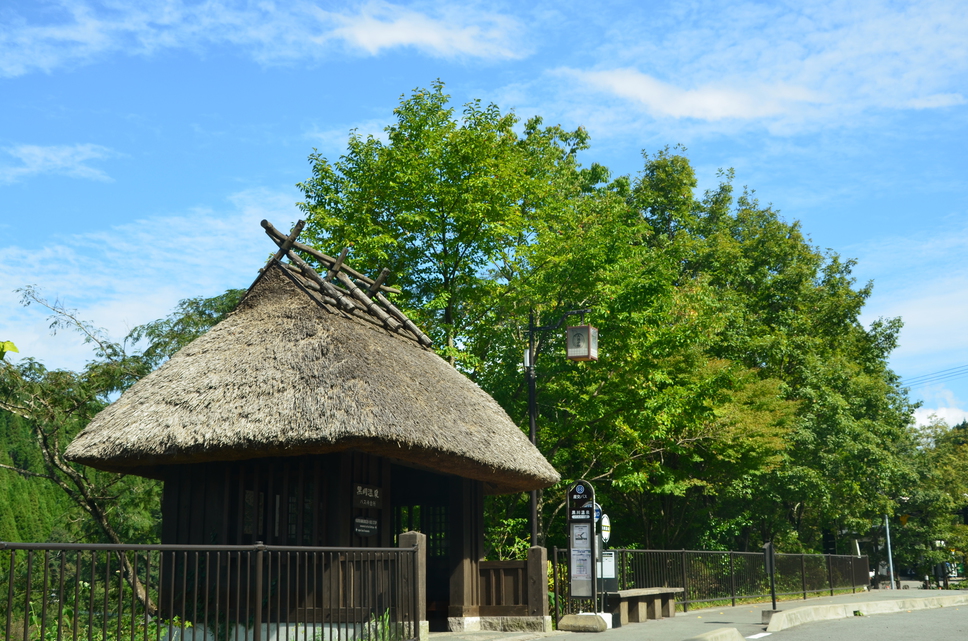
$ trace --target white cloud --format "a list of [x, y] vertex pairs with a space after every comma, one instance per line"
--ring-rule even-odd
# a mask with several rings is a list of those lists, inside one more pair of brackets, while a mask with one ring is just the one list
[[509, 17], [496, 14], [481, 14], [467, 8], [445, 9], [441, 18], [434, 18], [422, 13], [384, 2], [370, 2], [356, 15], [330, 15], [341, 25], [325, 36], [325, 39], [342, 40], [374, 56], [385, 49], [410, 45], [433, 55], [444, 57], [466, 56], [488, 58], [515, 58], [521, 56], [520, 42], [512, 38], [518, 30], [517, 22]]
[[0, 165], [0, 183], [12, 183], [33, 175], [49, 173], [65, 175], [70, 177], [105, 181], [112, 180], [106, 173], [89, 165], [87, 161], [109, 158], [119, 154], [108, 148], [92, 144], [84, 144], [44, 146], [24, 144], [5, 148], [3, 152], [17, 160], [20, 164], [10, 165]]
[[915, 109], [928, 109], [948, 107], [965, 104], [966, 100], [961, 94], [955, 93], [945, 93], [912, 99], [906, 105]]
[[12, 246], [0, 248], [0, 272], [4, 275], [0, 298], [0, 337], [14, 342], [20, 350], [19, 358], [34, 357], [53, 368], [78, 369], [92, 354], [77, 336], [65, 332], [51, 338], [44, 310], [34, 306], [22, 308], [14, 288], [35, 284], [50, 299], [59, 298], [66, 307], [77, 309], [81, 318], [106, 329], [113, 338], [120, 339], [135, 326], [167, 315], [182, 298], [215, 295], [229, 288], [247, 287], [275, 248], [259, 224], [264, 217], [285, 230], [298, 216], [295, 191], [247, 190], [230, 197], [230, 205], [221, 210], [199, 209], [173, 215], [140, 220], [108, 229], [56, 239], [38, 247]]
[[[968, 364], [968, 268], [963, 259], [968, 247], [968, 227], [963, 221], [951, 220], [947, 225], [904, 237], [882, 237], [865, 244], [846, 248], [845, 255], [858, 257], [855, 273], [862, 284], [875, 275], [873, 294], [865, 307], [862, 322], [868, 324], [879, 317], [901, 317], [904, 323], [897, 348], [891, 356], [891, 367], [904, 378], [915, 380], [919, 377]], [[953, 377], [939, 383], [912, 386], [911, 397], [922, 401], [925, 406], [918, 411], [918, 420], [924, 422], [933, 412], [949, 421], [963, 414], [961, 398], [968, 398], [968, 377]]]
[[250, 3], [214, 0], [195, 4], [178, 0], [132, 3], [95, 2], [87, 0], [63, 0], [56, 8], [45, 7], [44, 18], [54, 13], [60, 19], [51, 23], [30, 19], [7, 12], [0, 26], [0, 76], [14, 77], [36, 71], [49, 72], [62, 67], [88, 63], [108, 54], [150, 55], [165, 49], [199, 49], [221, 44], [237, 45], [262, 64], [330, 55], [334, 45], [371, 56], [398, 47], [412, 47], [436, 57], [467, 57], [496, 59], [520, 57], [527, 50], [517, 36], [519, 22], [502, 14], [465, 7], [437, 7], [424, 12], [377, 0], [339, 11], [327, 11], [311, 1]]
[[736, 129], [738, 120], [761, 120], [775, 134], [833, 125], [854, 125], [860, 117], [882, 110], [935, 109], [967, 104], [962, 90], [968, 77], [968, 16], [958, 1], [934, 0], [913, 3], [878, 0], [847, 4], [830, 1], [798, 4], [738, 2], [727, 3], [699, 0], [686, 7], [675, 4], [624, 17], [621, 29], [613, 29], [594, 54], [548, 81], [570, 102], [608, 105], [613, 120], [639, 126], [633, 114], [721, 123], [719, 128]]
[[709, 84], [692, 89], [682, 89], [632, 69], [617, 69], [601, 71], [582, 71], [571, 69], [563, 69], [559, 73], [639, 103], [654, 117], [693, 118], [713, 121], [731, 118], [747, 119], [775, 116], [788, 112], [797, 103], [823, 101], [820, 96], [804, 88], [783, 85], [763, 86], [739, 89], [721, 83]]
[[947, 407], [940, 407], [938, 408], [919, 408], [914, 414], [916, 425], [921, 426], [926, 426], [939, 419], [950, 426], [956, 425], [968, 419], [968, 411], [959, 408]]

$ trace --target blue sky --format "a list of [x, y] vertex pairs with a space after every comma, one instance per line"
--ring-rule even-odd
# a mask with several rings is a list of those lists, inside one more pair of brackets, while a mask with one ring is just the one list
[[[402, 95], [442, 78], [456, 106], [475, 98], [570, 128], [586, 126], [593, 138], [584, 162], [600, 161], [617, 174], [635, 174], [642, 166], [641, 153], [684, 144], [705, 188], [715, 185], [718, 168], [734, 167], [738, 186], [747, 185], [788, 220], [799, 220], [815, 245], [858, 260], [856, 276], [876, 284], [864, 320], [901, 315], [906, 325], [891, 365], [906, 378], [968, 364], [968, 153], [968, 13], [958, 1], [758, 2], [349, 3], [301, 2], [117, 2], [6, 0], [0, 8], [0, 337], [52, 367], [80, 367], [91, 352], [72, 335], [50, 336], [42, 310], [20, 307], [14, 288], [34, 284], [119, 338], [133, 326], [166, 315], [179, 299], [247, 286], [271, 248], [257, 222], [264, 217], [285, 228], [298, 217], [296, 183], [309, 177], [308, 155], [314, 147], [331, 158], [343, 151], [349, 130], [379, 134]], [[912, 389], [912, 397], [925, 401], [920, 420], [932, 412], [954, 422], [968, 415], [968, 375]]]

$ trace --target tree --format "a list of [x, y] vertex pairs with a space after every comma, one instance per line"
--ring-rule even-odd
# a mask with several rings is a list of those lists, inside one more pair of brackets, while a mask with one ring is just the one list
[[[75, 435], [111, 400], [111, 396], [124, 391], [175, 351], [224, 317], [241, 298], [242, 290], [231, 290], [213, 299], [191, 299], [182, 301], [172, 316], [137, 328], [121, 343], [110, 340], [105, 332], [80, 319], [75, 312], [56, 302], [49, 302], [33, 288], [22, 289], [24, 305], [38, 304], [51, 311], [51, 330], [68, 329], [77, 331], [94, 347], [95, 357], [81, 372], [48, 369], [29, 357], [16, 365], [0, 360], [0, 409], [23, 420], [28, 427], [41, 462], [40, 471], [34, 471], [22, 463], [0, 464], [0, 468], [28, 477], [48, 480], [86, 517], [79, 525], [84, 538], [113, 543], [157, 541], [160, 521], [160, 483], [139, 477], [102, 472], [66, 461], [62, 453]], [[153, 614], [156, 609], [125, 555], [119, 555], [124, 574], [137, 599]], [[127, 344], [148, 337], [149, 343], [144, 350], [128, 353]]]
[[[908, 438], [909, 409], [885, 364], [897, 326], [889, 321], [864, 330], [856, 320], [867, 292], [853, 290], [848, 264], [822, 254], [805, 242], [796, 224], [784, 223], [772, 209], [761, 207], [748, 193], [734, 199], [728, 173], [720, 186], [700, 199], [694, 197], [695, 180], [687, 160], [666, 150], [646, 160], [646, 168], [635, 182], [621, 180], [572, 200], [568, 213], [534, 224], [534, 241], [518, 251], [520, 270], [498, 293], [488, 316], [478, 327], [467, 347], [483, 365], [472, 374], [523, 425], [525, 413], [518, 359], [529, 309], [536, 307], [551, 322], [568, 308], [592, 307], [603, 338], [599, 363], [578, 365], [565, 361], [558, 346], [556, 359], [540, 361], [541, 449], [568, 478], [590, 477], [606, 484], [599, 494], [624, 514], [622, 521], [639, 525], [619, 542], [657, 546], [750, 547], [750, 541], [776, 538], [795, 547], [818, 548], [821, 531], [849, 517], [856, 525], [878, 509], [876, 488], [850, 495], [870, 470], [855, 465], [857, 456], [882, 456], [890, 465], [901, 462]], [[819, 391], [853, 407], [854, 416], [815, 416], [825, 406], [812, 397], [805, 381], [831, 377]], [[805, 448], [816, 428], [834, 431], [848, 427], [850, 431]], [[560, 506], [557, 492], [547, 506], [550, 518]], [[545, 337], [538, 350], [549, 348], [552, 337]]]
[[[968, 505], [968, 443], [965, 438], [965, 423], [951, 427], [940, 420], [936, 419], [920, 429], [920, 439], [912, 461], [916, 477], [900, 498], [891, 527], [896, 567], [913, 569], [920, 576], [933, 576], [935, 567], [942, 563], [965, 560], [965, 552], [968, 548], [968, 523], [964, 523], [963, 516]], [[944, 541], [943, 545], [937, 546], [936, 541]]]
[[[871, 285], [858, 286], [852, 275], [853, 262], [811, 246], [796, 222], [789, 223], [747, 191], [735, 194], [730, 171], [722, 172], [719, 186], [699, 196], [692, 166], [680, 147], [647, 156], [639, 176], [612, 178], [602, 165], [580, 166], [575, 154], [588, 149], [587, 133], [543, 126], [535, 117], [516, 135], [514, 116], [474, 101], [456, 118], [440, 83], [402, 99], [386, 141], [352, 135], [345, 155], [333, 164], [313, 153], [313, 177], [302, 185], [312, 241], [329, 254], [353, 244], [353, 260], [393, 268], [403, 292], [401, 303], [438, 342], [438, 350], [496, 398], [519, 425], [527, 425], [525, 384], [520, 362], [530, 312], [540, 325], [555, 322], [566, 310], [587, 308], [602, 337], [599, 363], [566, 362], [558, 336], [539, 335], [539, 447], [566, 479], [588, 478], [600, 484], [599, 497], [633, 529], [615, 536], [620, 544], [756, 548], [762, 540], [775, 540], [789, 549], [820, 550], [826, 531], [866, 532], [878, 514], [891, 513], [917, 476], [909, 460], [918, 446], [909, 417], [913, 408], [886, 362], [901, 328], [899, 319], [883, 319], [866, 328], [858, 321]], [[489, 516], [497, 529], [487, 539], [498, 546], [521, 540], [525, 502], [510, 496], [489, 500]], [[542, 496], [542, 518], [553, 537], [562, 506], [559, 488]]]
[[630, 202], [654, 231], [651, 241], [655, 247], [682, 248], [677, 254], [683, 277], [704, 278], [721, 307], [722, 329], [709, 344], [707, 354], [753, 370], [759, 379], [779, 381], [782, 398], [797, 408], [779, 452], [779, 464], [760, 469], [754, 477], [734, 476], [716, 498], [720, 509], [712, 509], [711, 530], [704, 538], [710, 546], [728, 542], [744, 548], [751, 537], [756, 541], [777, 539], [789, 549], [820, 549], [823, 530], [866, 531], [875, 515], [889, 511], [891, 499], [911, 478], [907, 459], [914, 446], [911, 428], [911, 406], [886, 362], [896, 343], [899, 319], [880, 320], [867, 329], [858, 320], [872, 286], [856, 287], [851, 272], [853, 263], [819, 251], [804, 239], [798, 223], [785, 223], [771, 207], [762, 207], [749, 191], [734, 197], [730, 172], [723, 172], [724, 182], [701, 198], [690, 197], [696, 183], [687, 159], [669, 149], [645, 160], [647, 166], [633, 186]]
[[512, 113], [502, 113], [494, 104], [483, 106], [479, 101], [468, 103], [457, 119], [439, 80], [429, 89], [417, 89], [394, 110], [397, 121], [386, 129], [387, 143], [371, 136], [365, 138], [351, 133], [346, 154], [332, 164], [318, 153], [310, 155], [313, 177], [300, 185], [306, 196], [300, 206], [307, 218], [306, 237], [321, 250], [335, 254], [352, 244], [354, 260], [389, 268], [403, 292], [400, 305], [427, 329], [441, 353], [455, 363], [464, 356], [462, 346], [477, 318], [475, 306], [488, 296], [492, 282], [505, 280], [514, 268], [518, 248], [529, 243], [529, 222], [536, 211], [560, 207], [563, 176], [595, 182], [595, 171], [580, 172], [573, 155], [586, 146], [587, 134], [581, 129], [570, 133], [558, 127], [542, 127], [538, 117], [526, 122], [522, 136], [514, 131], [519, 119]]
[[[20, 418], [8, 420], [8, 424], [24, 425], [32, 438], [32, 450], [21, 460], [0, 467], [27, 477], [46, 479], [57, 487], [87, 519], [81, 523], [81, 535], [88, 539], [118, 544], [124, 542], [149, 542], [157, 540], [160, 502], [160, 484], [151, 480], [102, 472], [66, 461], [61, 454], [73, 438], [117, 394], [125, 390], [176, 351], [223, 318], [238, 302], [244, 290], [231, 290], [215, 298], [183, 300], [170, 317], [135, 328], [123, 342], [114, 342], [103, 331], [78, 318], [77, 314], [59, 303], [46, 300], [33, 287], [22, 290], [24, 305], [37, 304], [51, 311], [51, 330], [69, 329], [78, 332], [94, 347], [95, 357], [82, 371], [49, 370], [33, 359], [27, 358], [16, 364], [0, 361], [0, 409]], [[128, 346], [142, 339], [149, 341], [143, 349], [130, 351]]]
[[[72, 516], [76, 510], [56, 487], [19, 474], [0, 472], [0, 541], [30, 542], [71, 540], [75, 520]], [[23, 420], [9, 413], [0, 411], [0, 464], [36, 472], [42, 472], [42, 461], [39, 453], [33, 444], [30, 430]]]

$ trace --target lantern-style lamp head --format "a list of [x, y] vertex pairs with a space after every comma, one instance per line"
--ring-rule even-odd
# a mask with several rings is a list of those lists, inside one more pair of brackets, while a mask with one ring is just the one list
[[598, 358], [598, 329], [589, 325], [581, 325], [567, 327], [567, 358], [571, 360], [580, 361], [596, 361]]

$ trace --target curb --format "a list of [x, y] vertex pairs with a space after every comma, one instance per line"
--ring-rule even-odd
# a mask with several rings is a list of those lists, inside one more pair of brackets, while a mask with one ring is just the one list
[[725, 627], [712, 630], [687, 639], [684, 641], [745, 641], [743, 636], [734, 628]]
[[766, 631], [773, 633], [805, 623], [879, 614], [962, 605], [968, 605], [968, 595], [948, 596], [905, 599], [847, 604], [809, 606], [776, 612], [772, 617]]

